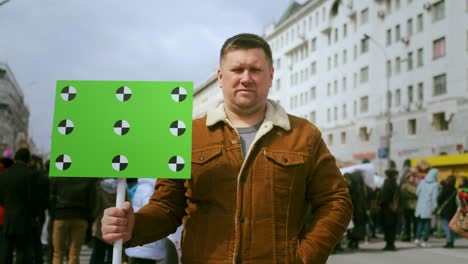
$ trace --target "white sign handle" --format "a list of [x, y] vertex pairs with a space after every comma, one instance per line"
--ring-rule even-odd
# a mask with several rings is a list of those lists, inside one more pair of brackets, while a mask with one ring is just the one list
[[[123, 204], [125, 199], [126, 187], [126, 178], [119, 178], [118, 181], [117, 189], [116, 202], [116, 206], [117, 208], [121, 208]], [[122, 239], [120, 239], [114, 242], [113, 251], [113, 264], [120, 264], [122, 263], [121, 259], [122, 259], [122, 248], [123, 243]]]

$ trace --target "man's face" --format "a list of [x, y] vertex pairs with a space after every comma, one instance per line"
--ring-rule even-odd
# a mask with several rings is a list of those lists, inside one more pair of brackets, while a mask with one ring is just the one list
[[272, 83], [273, 75], [274, 71], [268, 60], [262, 48], [254, 48], [252, 49], [235, 49], [227, 52], [221, 62], [221, 66], [218, 70], [218, 80], [222, 88], [225, 104], [230, 110], [239, 115], [248, 114], [263, 110], [265, 106], [268, 93]]

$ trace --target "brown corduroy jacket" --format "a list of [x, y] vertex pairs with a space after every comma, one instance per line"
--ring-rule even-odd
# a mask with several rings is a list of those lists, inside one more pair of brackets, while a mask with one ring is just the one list
[[[188, 181], [163, 179], [158, 180], [151, 201], [136, 214], [136, 223], [131, 241], [127, 242], [125, 246], [135, 246], [159, 239], [175, 231], [183, 218], [184, 228], [182, 243], [182, 263], [253, 263], [257, 264], [288, 263], [325, 263], [330, 253], [345, 231], [352, 214], [352, 206], [347, 186], [317, 128], [306, 120], [289, 115], [277, 104], [269, 101], [265, 118], [247, 154], [243, 157], [239, 136], [227, 118], [222, 104], [202, 118], [193, 121], [192, 178]], [[306, 213], [308, 206], [312, 213], [310, 223], [305, 224]]]

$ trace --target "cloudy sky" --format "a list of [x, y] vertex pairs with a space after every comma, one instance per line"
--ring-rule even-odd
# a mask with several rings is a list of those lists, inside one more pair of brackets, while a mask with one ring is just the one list
[[292, 0], [238, 0], [234, 1], [222, 0], [140, 0], [136, 1], [120, 0], [11, 0], [0, 7], [0, 60], [9, 64], [25, 95], [25, 99], [31, 113], [30, 120], [30, 132], [40, 151], [47, 153], [50, 149], [50, 139], [52, 124], [55, 86], [56, 80], [130, 80], [193, 81], [196, 85], [202, 82], [216, 70], [219, 49], [225, 39], [237, 33], [246, 32], [261, 34], [267, 25], [278, 20]]

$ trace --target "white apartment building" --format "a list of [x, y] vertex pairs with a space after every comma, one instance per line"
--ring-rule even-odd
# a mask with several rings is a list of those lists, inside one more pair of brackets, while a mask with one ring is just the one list
[[12, 147], [15, 149], [22, 144], [30, 144], [28, 137], [29, 111], [24, 101], [24, 96], [11, 70], [6, 63], [0, 62], [0, 149], [0, 153], [8, 146]]
[[[358, 162], [368, 158], [382, 170], [386, 165], [385, 155], [381, 156], [378, 152], [390, 139], [390, 158], [400, 166], [405, 158], [437, 155], [443, 152], [450, 154], [468, 150], [468, 1], [425, 0], [310, 0], [301, 4], [293, 2], [278, 21], [265, 30], [264, 37], [271, 44], [274, 59], [275, 75], [269, 98], [277, 101], [290, 113], [307, 119], [318, 126], [331, 151], [339, 160]], [[197, 88], [198, 92], [207, 88], [203, 85]]]

